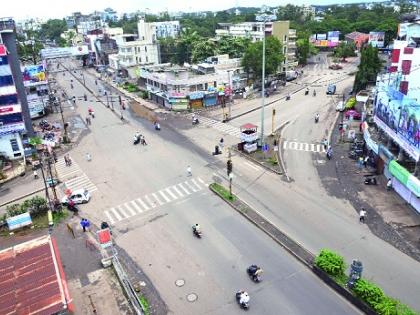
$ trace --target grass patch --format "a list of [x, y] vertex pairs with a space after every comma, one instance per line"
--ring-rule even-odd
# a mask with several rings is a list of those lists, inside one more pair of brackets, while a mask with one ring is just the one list
[[150, 315], [150, 308], [149, 303], [145, 296], [144, 296], [139, 293], [137, 293], [138, 298], [139, 298], [142, 305], [144, 309], [144, 315]]
[[266, 160], [266, 161], [272, 165], [274, 166], [278, 164], [278, 163], [276, 159], [272, 157], [271, 157]]
[[231, 196], [228, 189], [227, 189], [223, 186], [217, 183], [212, 183], [210, 186], [212, 189], [224, 199], [232, 202], [237, 200], [236, 196], [232, 194]]

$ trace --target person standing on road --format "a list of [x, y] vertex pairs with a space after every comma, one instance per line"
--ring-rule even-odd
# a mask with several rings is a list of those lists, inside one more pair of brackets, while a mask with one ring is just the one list
[[359, 213], [359, 222], [361, 223], [365, 223], [365, 221], [366, 213], [365, 208], [362, 208]]
[[192, 176], [192, 172], [191, 167], [189, 164], [187, 167], [187, 176]]
[[387, 182], [387, 185], [386, 186], [388, 191], [390, 191], [392, 188], [392, 180], [390, 177]]

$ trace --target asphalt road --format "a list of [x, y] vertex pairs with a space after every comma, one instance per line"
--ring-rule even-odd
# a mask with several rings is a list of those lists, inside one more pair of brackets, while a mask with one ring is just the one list
[[[155, 132], [150, 122], [138, 121], [122, 121], [104, 105], [95, 101], [88, 95], [88, 102], [78, 100], [76, 111], [84, 118], [87, 114], [87, 107], [91, 106], [96, 112], [89, 132], [70, 153], [73, 158], [98, 189], [88, 204], [80, 207], [83, 214], [97, 224], [111, 213], [117, 243], [133, 258], [152, 280], [173, 313], [178, 314], [206, 313], [213, 314], [240, 313], [233, 297], [235, 290], [243, 288], [249, 290], [252, 299], [251, 312], [257, 314], [278, 314], [282, 312], [293, 314], [354, 314], [356, 310], [327, 287], [265, 235], [237, 214], [219, 199], [208, 191], [204, 184], [213, 180], [223, 168], [222, 157], [213, 158], [208, 152], [209, 144], [216, 138], [207, 127], [193, 128], [182, 125], [184, 129], [181, 134], [162, 124], [162, 132]], [[263, 282], [257, 285], [248, 280], [245, 269], [251, 263], [261, 264], [265, 271]], [[68, 94], [82, 95], [86, 92], [78, 82], [74, 82], [74, 90], [69, 89], [71, 77], [58, 75], [57, 80], [68, 90]], [[200, 240], [194, 238], [191, 232], [191, 225], [198, 222], [204, 227], [204, 238]], [[134, 146], [131, 141], [134, 134], [139, 129], [149, 144], [145, 146]], [[138, 198], [149, 205], [149, 210], [135, 213], [140, 206]], [[192, 303], [186, 300], [189, 293], [197, 293], [198, 299]], [[185, 279], [185, 285], [178, 289], [174, 284], [177, 279]], [[187, 177], [186, 166], [191, 164], [193, 177]], [[86, 84], [94, 84], [93, 79], [85, 73]], [[183, 132], [193, 132], [196, 136], [189, 140]], [[173, 187], [182, 192], [179, 183], [184, 184], [183, 198]], [[92, 156], [92, 161], [88, 161], [83, 157], [88, 151]], [[203, 139], [204, 147], [197, 146], [194, 142]], [[243, 172], [254, 173], [244, 163]], [[121, 220], [117, 217], [111, 209], [119, 213]]]

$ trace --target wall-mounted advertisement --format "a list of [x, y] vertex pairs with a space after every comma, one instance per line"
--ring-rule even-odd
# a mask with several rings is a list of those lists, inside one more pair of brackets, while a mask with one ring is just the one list
[[370, 32], [369, 35], [369, 45], [370, 43], [373, 47], [382, 48], [384, 47], [384, 43], [385, 33], [383, 32]]
[[45, 69], [43, 65], [33, 65], [29, 66], [25, 66], [22, 71], [24, 85], [27, 86], [42, 84], [47, 84], [47, 79]]
[[420, 121], [420, 103], [413, 99], [410, 99], [400, 92], [389, 86], [378, 92], [375, 102], [375, 114], [374, 119], [377, 125], [382, 129], [408, 153], [414, 160], [418, 161], [420, 156], [420, 129], [419, 125]]
[[339, 36], [340, 32], [338, 31], [332, 31], [328, 32], [328, 41], [332, 42], [333, 43], [338, 43], [339, 41]]

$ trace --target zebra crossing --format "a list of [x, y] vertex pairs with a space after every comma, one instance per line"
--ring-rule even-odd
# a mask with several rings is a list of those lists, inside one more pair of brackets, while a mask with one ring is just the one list
[[85, 174], [74, 160], [72, 160], [72, 164], [70, 166], [66, 166], [65, 162], [64, 157], [59, 159], [55, 164], [55, 168], [57, 173], [58, 178], [62, 181], [64, 185], [64, 189], [69, 189], [72, 191], [79, 189], [86, 189], [90, 192], [96, 191], [97, 187], [93, 184], [86, 174]]
[[[214, 128], [220, 131], [225, 134], [228, 134], [235, 137], [240, 137], [240, 129], [237, 127], [232, 126], [228, 124], [206, 117], [195, 114], [195, 115], [198, 119], [200, 123], [201, 124]], [[186, 117], [192, 119], [193, 113], [189, 113]]]
[[310, 152], [320, 153], [324, 153], [326, 152], [324, 147], [322, 144], [304, 143], [294, 141], [290, 141], [284, 140], [283, 143], [283, 149], [286, 150], [292, 150]]
[[157, 191], [116, 206], [104, 211], [107, 218], [111, 225], [114, 225], [121, 221], [141, 214], [153, 209], [182, 199], [201, 191], [208, 186], [200, 177], [196, 177], [177, 184], [163, 188]]

